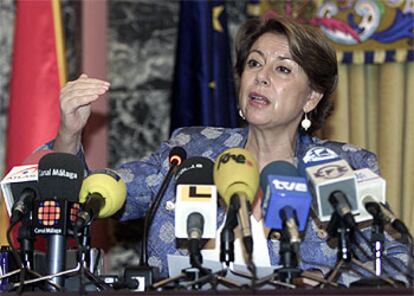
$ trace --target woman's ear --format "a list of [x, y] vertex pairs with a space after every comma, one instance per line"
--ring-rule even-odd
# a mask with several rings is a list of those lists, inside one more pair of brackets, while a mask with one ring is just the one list
[[306, 113], [311, 112], [318, 104], [322, 98], [324, 94], [320, 92], [313, 90], [312, 90], [310, 94], [308, 99], [303, 108], [303, 111]]

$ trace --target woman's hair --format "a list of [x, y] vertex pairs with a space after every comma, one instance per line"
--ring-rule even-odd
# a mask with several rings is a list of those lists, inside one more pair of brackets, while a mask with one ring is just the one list
[[[335, 90], [337, 82], [337, 66], [336, 53], [334, 49], [327, 41], [324, 35], [316, 28], [306, 25], [301, 24], [290, 18], [279, 16], [272, 16], [274, 17], [260, 19], [256, 18], [247, 20], [244, 24], [242, 24], [236, 37], [236, 61], [235, 68], [239, 81], [244, 70], [247, 58], [252, 46], [257, 39], [264, 34], [269, 32], [286, 36], [288, 40], [290, 51], [294, 61], [302, 67], [307, 75], [310, 82], [310, 87], [314, 90], [323, 93], [323, 96], [316, 108], [308, 113], [308, 118], [312, 121], [312, 125], [307, 132], [311, 133], [317, 129], [321, 128], [326, 119], [331, 113], [333, 106], [330, 96]], [[300, 131], [304, 131], [300, 126]]]

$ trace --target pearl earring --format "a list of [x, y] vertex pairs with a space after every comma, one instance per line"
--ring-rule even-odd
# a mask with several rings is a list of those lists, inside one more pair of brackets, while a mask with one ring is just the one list
[[239, 116], [244, 120], [246, 120], [246, 119], [241, 109], [239, 109], [238, 112], [239, 112]]
[[304, 130], [307, 131], [310, 127], [312, 123], [311, 122], [308, 118], [307, 115], [307, 113], [305, 113], [305, 117], [304, 118], [301, 122], [301, 125]]

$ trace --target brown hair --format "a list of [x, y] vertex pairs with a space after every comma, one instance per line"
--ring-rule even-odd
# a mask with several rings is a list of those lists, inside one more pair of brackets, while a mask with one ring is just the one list
[[[336, 52], [320, 31], [313, 27], [301, 24], [290, 18], [279, 16], [275, 16], [267, 19], [250, 19], [242, 24], [236, 37], [236, 60], [235, 69], [239, 80], [243, 72], [250, 49], [255, 41], [263, 34], [269, 32], [285, 35], [288, 39], [290, 51], [294, 61], [302, 67], [307, 75], [310, 82], [310, 87], [314, 90], [323, 93], [323, 96], [316, 108], [308, 113], [308, 118], [312, 121], [312, 125], [307, 132], [311, 133], [317, 129], [321, 128], [326, 119], [332, 112], [333, 106], [330, 96], [336, 88], [337, 80], [337, 67]], [[299, 131], [304, 132], [301, 127]]]

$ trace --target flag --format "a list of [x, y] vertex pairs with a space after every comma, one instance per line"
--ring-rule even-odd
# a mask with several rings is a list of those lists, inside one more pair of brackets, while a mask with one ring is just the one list
[[[66, 72], [64, 58], [64, 49], [62, 25], [59, 0], [43, 0], [31, 1], [17, 0], [16, 5], [15, 25], [10, 88], [10, 96], [8, 114], [6, 157], [6, 172], [16, 165], [21, 165], [26, 157], [37, 147], [56, 136], [59, 126], [60, 119], [59, 100], [60, 89], [66, 81]], [[5, 208], [3, 202], [2, 216], [1, 221], [7, 221]], [[3, 234], [0, 238], [4, 238], [4, 234], [7, 225], [2, 222], [0, 230]]]
[[64, 51], [62, 27], [59, 0], [45, 0], [31, 1], [17, 0], [16, 5], [15, 30], [13, 50], [10, 90], [10, 100], [8, 116], [6, 160], [6, 171], [17, 165], [21, 165], [24, 160], [35, 148], [56, 136], [60, 121], [59, 96], [60, 90], [66, 80], [66, 73], [64, 59]]
[[225, 7], [223, 1], [181, 1], [180, 16], [176, 58], [171, 113], [171, 131], [181, 126], [210, 126], [237, 127], [238, 123], [237, 112], [237, 106], [227, 26]]

